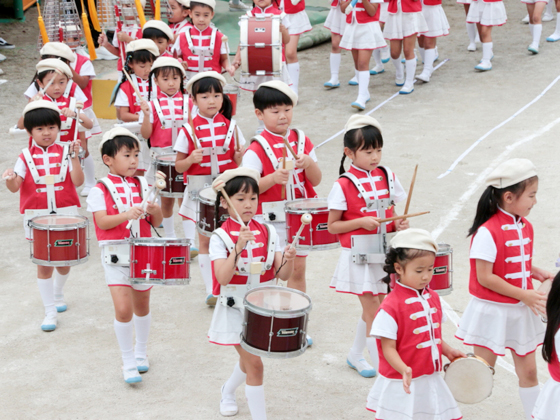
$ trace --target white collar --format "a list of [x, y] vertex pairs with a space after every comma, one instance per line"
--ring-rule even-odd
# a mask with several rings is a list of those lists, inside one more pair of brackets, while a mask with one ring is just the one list
[[379, 167], [379, 166], [374, 169], [370, 171], [365, 170], [360, 168], [356, 166], [355, 166], [352, 162], [351, 167], [360, 172], [362, 172], [366, 174], [371, 175], [371, 173]]
[[45, 148], [42, 148], [44, 147], [38, 145], [32, 137], [32, 147], [34, 146], [40, 149], [40, 150], [44, 152], [48, 152], [49, 148], [50, 148], [56, 144], [56, 140], [51, 144]]
[[288, 128], [287, 132], [285, 136], [271, 132], [270, 130], [265, 127], [264, 130], [271, 134], [272, 136], [279, 137], [283, 142], [284, 137], [288, 140], [291, 133], [291, 130], [289, 129]]
[[[414, 292], [419, 296], [425, 297], [423, 296], [426, 294], [430, 295], [429, 294], [429, 292], [427, 290], [427, 288], [422, 289], [421, 293], [416, 289], [401, 283], [398, 279], [395, 283], [400, 286], [406, 289], [410, 290]], [[429, 296], [425, 296], [426, 298]]]
[[517, 222], [521, 221], [521, 217], [517, 216], [514, 215], [506, 211], [499, 206], [498, 205], [498, 210], [505, 214], [513, 219], [515, 223], [519, 223]]
[[197, 116], [198, 116], [204, 119], [210, 123], [213, 123], [216, 117], [216, 116], [220, 114], [220, 112], [217, 112], [213, 117], [209, 118], [206, 117], [200, 114], [200, 110], [198, 108], [196, 114], [195, 118]]

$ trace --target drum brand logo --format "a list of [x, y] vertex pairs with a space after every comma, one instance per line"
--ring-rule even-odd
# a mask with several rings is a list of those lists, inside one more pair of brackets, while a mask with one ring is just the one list
[[433, 271], [433, 275], [442, 275], [447, 273], [448, 269], [448, 267], [446, 266], [442, 266], [440, 267], [434, 267]]
[[169, 262], [169, 265], [181, 265], [185, 263], [185, 257], [172, 257]]
[[69, 239], [65, 240], [56, 240], [54, 244], [55, 247], [67, 247], [72, 246], [73, 242], [73, 239]]
[[183, 176], [183, 174], [179, 174], [181, 175], [177, 175], [175, 178], [175, 182], [180, 182], [182, 183], [184, 179]]
[[326, 223], [319, 223], [316, 228], [317, 231], [327, 231], [328, 229], [328, 224]]
[[298, 334], [299, 327], [293, 327], [295, 328], [280, 329], [277, 333], [277, 337], [292, 337]]

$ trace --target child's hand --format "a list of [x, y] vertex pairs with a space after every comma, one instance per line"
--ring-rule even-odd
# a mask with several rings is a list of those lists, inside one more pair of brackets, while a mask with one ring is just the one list
[[80, 151], [81, 142], [79, 138], [75, 140], [77, 141], [72, 142], [69, 148], [69, 152], [71, 153], [75, 153], [75, 157], [73, 158], [78, 158], [78, 153], [79, 155]]
[[284, 250], [284, 256], [287, 261], [291, 261], [295, 259], [297, 254], [297, 251], [295, 247], [292, 248], [290, 245], [287, 245]]
[[533, 266], [532, 269], [532, 277], [537, 280], [542, 282], [549, 279], [553, 279], [554, 275], [550, 272], [546, 270]]
[[195, 149], [189, 156], [187, 159], [190, 159], [190, 164], [198, 164], [202, 162], [203, 158], [203, 149]]
[[8, 168], [10, 169], [5, 170], [2, 176], [3, 179], [7, 181], [10, 181], [16, 179], [17, 175], [13, 170], [14, 169]]
[[75, 118], [77, 114], [69, 108], [64, 108], [61, 110], [61, 114], [68, 118]]
[[360, 219], [361, 221], [361, 227], [366, 230], [371, 231], [375, 230], [380, 227], [380, 223], [377, 221], [380, 219], [369, 216]]
[[241, 162], [243, 155], [243, 151], [241, 146], [237, 149], [235, 149], [234, 154], [234, 161], [237, 162]]
[[146, 213], [151, 215], [152, 214], [157, 213], [159, 210], [159, 205], [155, 203], [149, 201], [147, 202]]
[[124, 43], [128, 43], [134, 40], [133, 38], [128, 35], [123, 31], [122, 31], [117, 34], [117, 38], [119, 41], [120, 42]]
[[141, 207], [139, 206], [135, 206], [131, 208], [126, 212], [125, 213], [127, 220], [136, 220], [140, 218], [143, 214], [144, 213]]
[[277, 169], [273, 174], [273, 180], [275, 184], [287, 185], [289, 178], [290, 171], [286, 169]]
[[394, 221], [397, 232], [398, 231], [404, 230], [409, 228], [409, 220], [407, 219], [400, 219]]
[[105, 46], [105, 45], [108, 41], [108, 40], [107, 36], [103, 33], [101, 33], [98, 37], [98, 44], [101, 46]]
[[231, 77], [234, 77], [236, 69], [237, 68], [233, 65], [232, 65], [228, 67], [227, 70]]
[[237, 253], [239, 254], [246, 246], [249, 241], [254, 241], [255, 239], [254, 235], [251, 231], [248, 226], [244, 226], [240, 228], [240, 231], [239, 235], [235, 248]]
[[149, 106], [148, 102], [147, 102], [143, 100], [140, 104], [141, 109], [144, 114], [145, 117], [149, 117], [150, 110], [150, 106]]
[[310, 156], [305, 154], [300, 154], [302, 155], [297, 155], [297, 159], [295, 161], [295, 166], [300, 169], [307, 169], [313, 161], [311, 157]]
[[182, 61], [181, 64], [185, 70], [186, 71], [188, 71], [188, 63], [186, 61]]
[[404, 391], [408, 394], [410, 394], [410, 387], [412, 379], [412, 368], [407, 366], [404, 371], [402, 377], [403, 375], [403, 385]]
[[36, 95], [33, 96], [32, 101], [40, 100], [43, 99], [44, 95], [40, 90]]
[[533, 289], [529, 290], [524, 290], [522, 295], [521, 302], [523, 303], [531, 309], [535, 315], [539, 315], [539, 313], [546, 313], [546, 297], [544, 293]]
[[445, 355], [451, 362], [458, 358], [467, 357], [467, 355], [463, 352], [458, 349], [454, 349], [456, 348], [449, 347], [446, 354]]

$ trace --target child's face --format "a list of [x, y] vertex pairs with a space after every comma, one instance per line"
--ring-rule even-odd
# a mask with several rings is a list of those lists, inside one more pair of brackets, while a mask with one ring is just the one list
[[189, 15], [189, 9], [185, 9], [181, 4], [174, 0], [168, 0], [168, 19], [169, 23], [178, 23], [186, 19]]
[[345, 155], [350, 158], [355, 166], [363, 170], [370, 171], [375, 169], [379, 165], [382, 155], [382, 148], [378, 148], [360, 149], [355, 152], [352, 151], [348, 148], [344, 148]]
[[160, 56], [165, 52], [169, 44], [169, 41], [165, 38], [161, 37], [163, 38], [158, 38], [152, 39], [157, 46], [160, 54]]
[[417, 290], [422, 290], [428, 285], [432, 278], [435, 259], [435, 253], [430, 252], [407, 262], [406, 266], [402, 267], [399, 263], [395, 263], [394, 267], [400, 278], [400, 283]]
[[48, 85], [52, 78], [54, 78], [53, 83], [49, 87], [46, 92], [47, 95], [54, 99], [57, 99], [63, 95], [69, 82], [69, 78], [65, 75], [53, 71], [45, 76], [42, 82], [37, 80], [39, 87], [43, 88]]
[[258, 7], [262, 9], [264, 9], [272, 4], [272, 0], [254, 0], [254, 4]]
[[132, 61], [129, 65], [134, 74], [141, 78], [143, 80], [148, 80], [152, 65], [152, 62], [146, 62], [144, 63], [136, 61]]
[[[241, 217], [244, 223], [247, 224], [252, 218], [256, 213], [258, 205], [258, 195], [250, 190], [245, 192], [239, 192], [230, 197], [232, 203], [235, 208]], [[229, 216], [236, 220], [237, 218], [235, 211], [229, 207], [226, 201], [221, 197], [221, 204], [223, 208], [227, 209]]]
[[209, 26], [211, 21], [214, 16], [214, 11], [210, 7], [206, 6], [196, 6], [191, 9], [191, 15], [192, 21], [195, 27], [200, 30], [204, 30]]
[[53, 124], [54, 125], [39, 126], [32, 129], [30, 133], [29, 133], [35, 142], [39, 147], [45, 148], [53, 144], [56, 140], [60, 131], [57, 125]]
[[504, 210], [519, 217], [527, 217], [529, 214], [532, 208], [537, 202], [536, 196], [538, 189], [538, 179], [536, 181], [528, 185], [520, 196], [516, 196], [510, 192], [506, 192], [503, 197], [504, 205]]
[[292, 121], [293, 115], [293, 105], [279, 105], [277, 106], [267, 108], [262, 111], [256, 109], [255, 112], [258, 119], [263, 121], [266, 128], [270, 131], [276, 134], [282, 135], [286, 134]]
[[135, 148], [131, 150], [126, 147], [122, 147], [113, 158], [107, 155], [103, 155], [103, 162], [109, 167], [111, 174], [118, 175], [123, 177], [128, 176], [133, 176], [137, 169], [138, 163], [139, 149], [135, 147]]
[[219, 92], [212, 91], [210, 92], [202, 93], [198, 93], [194, 99], [194, 104], [198, 106], [201, 115], [207, 118], [211, 118], [215, 116], [221, 109], [223, 104], [223, 94]]
[[173, 96], [179, 91], [182, 81], [182, 77], [175, 72], [171, 71], [166, 73], [161, 72], [156, 79], [156, 83], [162, 91], [169, 96]]

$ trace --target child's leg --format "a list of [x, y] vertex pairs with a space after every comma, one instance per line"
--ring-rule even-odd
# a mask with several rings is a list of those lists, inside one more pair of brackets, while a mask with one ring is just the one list
[[56, 305], [57, 312], [63, 312], [67, 310], [67, 306], [64, 301], [63, 288], [69, 276], [70, 267], [57, 267], [54, 273], [54, 286], [53, 284], [55, 307]]
[[419, 35], [418, 38], [418, 51], [422, 61], [424, 62], [424, 61], [425, 55], [424, 57], [425, 50], [426, 46], [425, 48], [424, 41], [425, 37], [421, 35]]
[[149, 368], [149, 364], [147, 358], [147, 344], [151, 323], [151, 316], [149, 304], [150, 296], [150, 290], [144, 291], [138, 291], [133, 289], [132, 292], [133, 318], [136, 335], [136, 343], [134, 353], [139, 372], [147, 372]]
[[403, 66], [400, 59], [400, 53], [401, 55], [403, 40], [390, 40], [391, 57], [396, 71], [395, 76], [396, 80], [395, 82], [397, 86], [402, 86], [404, 83], [404, 71]]
[[423, 45], [425, 46], [423, 61], [424, 59], [424, 64], [422, 73], [417, 78], [425, 82], [429, 82], [431, 76], [433, 72], [433, 64], [435, 60], [436, 56], [436, 46], [437, 38], [420, 37], [424, 39]]
[[414, 48], [416, 44], [416, 35], [411, 36], [403, 39], [403, 50], [405, 59], [406, 77], [404, 85], [400, 92], [406, 94], [411, 93], [414, 89], [414, 80], [416, 69], [417, 62], [414, 51]]
[[366, 342], [372, 363], [375, 369], [378, 369], [379, 361], [378, 351], [375, 338], [370, 336], [372, 326], [375, 316], [384, 297], [384, 295], [372, 296], [374, 295], [368, 293], [363, 295], [358, 296], [362, 307], [362, 317], [366, 324]]
[[205, 286], [206, 291], [207, 299], [206, 303], [211, 306], [216, 304], [216, 300], [212, 294], [212, 278], [211, 263], [209, 253], [209, 246], [210, 238], [206, 236], [199, 234], [199, 248], [198, 261], [201, 272]]
[[236, 401], [236, 389], [242, 384], [246, 382], [247, 375], [241, 368], [241, 359], [235, 366], [231, 375], [221, 389], [222, 397], [220, 403], [220, 413], [224, 416], [232, 416], [238, 414], [238, 407]]
[[384, 72], [384, 67], [381, 55], [381, 48], [380, 48], [373, 50], [373, 56], [375, 63], [375, 67], [370, 70], [370, 74], [373, 75], [379, 74]]
[[484, 26], [477, 24], [482, 44], [483, 52], [482, 59], [480, 63], [474, 68], [483, 71], [492, 69], [491, 61], [493, 56], [493, 46], [491, 33], [493, 28], [489, 26]]
[[264, 393], [263, 378], [263, 366], [261, 358], [250, 353], [241, 348], [240, 346], [236, 345], [235, 348], [240, 356], [240, 362], [239, 362], [241, 370], [247, 374], [245, 392], [252, 419], [255, 420], [266, 420], [266, 409]]
[[[469, 39], [469, 44], [467, 48], [468, 51], [476, 51], [477, 28], [475, 23], [470, 23], [466, 22], [466, 26], [467, 32]], [[468, 15], [470, 4], [464, 4], [465, 14]]]
[[526, 417], [526, 419], [531, 420], [532, 418], [532, 412], [540, 391], [537, 375], [535, 351], [523, 357], [516, 355], [512, 350], [512, 355], [514, 362], [516, 372], [519, 379], [519, 393]]
[[[555, 42], [559, 40], [560, 40], [560, 0], [556, 0], [556, 5], [557, 15], [555, 31], [552, 35], [547, 38], [548, 43], [549, 42]], [[550, 3], [553, 0], [549, 0]]]
[[168, 197], [161, 197], [161, 205], [163, 217], [162, 225], [163, 223], [164, 233], [165, 237], [172, 238], [177, 238], [175, 233], [173, 216], [174, 198]]
[[[370, 100], [369, 87], [369, 81], [370, 77], [369, 68], [369, 64], [372, 54], [372, 50], [357, 50], [356, 68], [358, 72], [358, 81], [359, 89], [358, 96], [356, 100], [352, 105], [354, 107], [361, 110], [365, 109], [365, 104]], [[354, 49], [353, 54], [354, 56]]]
[[290, 40], [285, 49], [286, 58], [287, 66], [290, 77], [292, 81], [291, 89], [298, 95], [299, 78], [299, 74], [300, 70], [297, 54], [297, 47], [299, 40], [299, 35], [290, 35]]
[[341, 61], [341, 49], [339, 45], [341, 39], [341, 35], [336, 34], [332, 33], [331, 36], [331, 43], [330, 65], [331, 77], [329, 81], [325, 83], [325, 87], [339, 87], [339, 72]]
[[292, 274], [287, 283], [288, 287], [301, 291], [305, 293], [306, 291], [306, 263], [307, 257], [296, 257], [294, 264], [294, 269]]
[[84, 165], [83, 171], [84, 173], [84, 187], [80, 193], [81, 196], [88, 196], [90, 189], [94, 187], [96, 182], [95, 177], [95, 166], [93, 158], [88, 149], [88, 138], [87, 140], [83, 131], [80, 135], [81, 143], [81, 147], [85, 150]]
[[546, 4], [542, 2], [538, 2], [534, 4], [527, 4], [527, 8], [529, 15], [529, 26], [532, 37], [532, 42], [528, 50], [534, 53], [538, 53], [539, 46], [542, 32], [542, 14], [544, 10]]
[[42, 331], [55, 331], [57, 324], [57, 313], [54, 300], [54, 291], [52, 273], [53, 275], [53, 267], [41, 266], [37, 266], [37, 281], [39, 290], [45, 310], [45, 317], [41, 326]]

